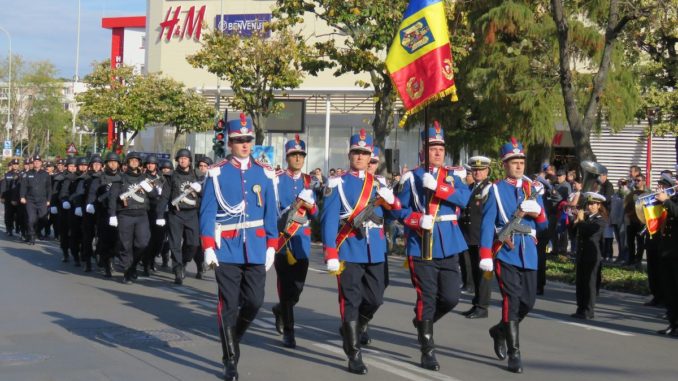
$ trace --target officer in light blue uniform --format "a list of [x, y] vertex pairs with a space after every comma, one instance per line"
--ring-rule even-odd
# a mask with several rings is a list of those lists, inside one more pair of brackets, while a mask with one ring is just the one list
[[[400, 208], [399, 202], [390, 189], [381, 185], [375, 177], [367, 171], [373, 147], [373, 139], [362, 129], [359, 134], [351, 135], [349, 153], [350, 170], [340, 177], [331, 178], [325, 191], [323, 208], [321, 214], [321, 227], [325, 258], [328, 270], [337, 274], [339, 293], [340, 312], [342, 320], [341, 333], [345, 352], [348, 357], [348, 371], [358, 374], [364, 374], [368, 372], [362, 360], [360, 345], [360, 335], [383, 301], [384, 281], [384, 264], [386, 249], [383, 222], [386, 207], [397, 214]], [[376, 204], [370, 218], [361, 218], [371, 209], [370, 201]], [[362, 222], [354, 221], [356, 217]]]
[[239, 341], [255, 317], [264, 300], [265, 273], [273, 264], [278, 234], [274, 182], [275, 172], [251, 158], [252, 144], [255, 136], [250, 119], [241, 114], [239, 120], [228, 121], [228, 145], [231, 150], [231, 157], [209, 169], [200, 210], [200, 236], [207, 266], [216, 266], [215, 274], [218, 285], [219, 301], [217, 310], [226, 380], [238, 380], [237, 364], [239, 359]]
[[[283, 335], [283, 346], [290, 348], [296, 347], [294, 332], [294, 316], [293, 307], [298, 301], [304, 286], [308, 270], [311, 247], [311, 230], [309, 217], [317, 216], [317, 209], [311, 184], [311, 176], [302, 172], [306, 156], [306, 143], [296, 135], [295, 139], [288, 141], [285, 145], [286, 158], [288, 166], [285, 171], [281, 171], [277, 174], [276, 183], [279, 217], [278, 227], [281, 234], [281, 238], [290, 239], [283, 247], [279, 247], [274, 264], [278, 278], [277, 289], [280, 302], [271, 308], [276, 320], [276, 330]], [[294, 222], [287, 226], [288, 217], [292, 215], [300, 216], [306, 223]]]
[[[458, 255], [468, 249], [458, 223], [458, 216], [468, 203], [470, 192], [459, 176], [455, 174], [455, 167], [444, 167], [445, 153], [444, 131], [436, 121], [433, 127], [429, 127], [429, 168], [418, 167], [404, 175], [401, 180], [403, 186], [398, 196], [402, 203], [401, 220], [406, 228], [408, 264], [417, 296], [414, 323], [417, 329], [419, 342], [421, 349], [421, 366], [426, 369], [438, 371], [440, 366], [434, 355], [433, 324], [457, 305], [459, 298], [461, 281]], [[426, 259], [423, 255], [422, 237], [425, 229], [431, 232], [433, 242], [431, 252], [432, 258]]]
[[[480, 269], [488, 273], [495, 269], [503, 299], [501, 322], [490, 329], [490, 334], [494, 341], [495, 352], [502, 361], [509, 352], [508, 371], [522, 373], [522, 367], [519, 346], [519, 324], [534, 306], [536, 295], [538, 259], [536, 240], [536, 233], [547, 228], [548, 223], [544, 213], [543, 202], [538, 190], [524, 174], [526, 157], [521, 143], [513, 138], [502, 146], [500, 152], [507, 178], [496, 182], [489, 191], [487, 199], [484, 205], [480, 241]], [[495, 244], [495, 233], [501, 230], [513, 217], [517, 212], [522, 218], [521, 224], [531, 228], [530, 234], [514, 234], [510, 243], [503, 242]]]

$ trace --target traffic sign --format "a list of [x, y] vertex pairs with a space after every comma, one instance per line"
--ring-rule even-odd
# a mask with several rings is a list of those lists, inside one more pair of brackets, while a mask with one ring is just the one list
[[9, 149], [3, 149], [3, 155], [2, 153], [3, 158], [8, 158], [12, 157], [12, 152], [11, 148]]
[[6, 140], [4, 141], [4, 145], [3, 149], [10, 149], [11, 151], [12, 147], [12, 143], [11, 140]]
[[74, 144], [75, 143], [71, 143], [66, 150], [67, 155], [68, 154], [72, 154], [75, 155], [79, 152]]

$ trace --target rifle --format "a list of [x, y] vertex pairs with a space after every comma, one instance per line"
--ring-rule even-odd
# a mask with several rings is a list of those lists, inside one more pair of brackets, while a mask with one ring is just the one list
[[[195, 193], [195, 191], [189, 186], [187, 186], [187, 187], [181, 194], [176, 197], [171, 201], [171, 205], [179, 210], [179, 203], [181, 203], [184, 199], [190, 195]], [[187, 200], [187, 203], [191, 204], [188, 201], [195, 203], [195, 201], [191, 200]]]
[[307, 211], [312, 207], [304, 201], [298, 198], [293, 205], [279, 218], [278, 223], [279, 236], [278, 240], [278, 244], [276, 248], [276, 252], [282, 249], [301, 226], [305, 225], [308, 221], [308, 216]]
[[143, 190], [142, 185], [144, 183], [146, 183], [152, 187], [156, 186], [156, 182], [158, 182], [159, 178], [153, 179], [148, 179], [148, 178], [136, 184], [135, 184], [127, 191], [119, 196], [125, 206], [127, 206], [127, 201], [130, 197], [134, 197], [139, 190]]
[[376, 215], [374, 212], [376, 207], [381, 206], [386, 208], [390, 210], [390, 207], [382, 198], [378, 197], [377, 198], [370, 200], [363, 210], [359, 213], [355, 217], [351, 222], [352, 227], [356, 232], [358, 236], [362, 237], [363, 228], [365, 223], [371, 222], [376, 225], [382, 225], [384, 221], [384, 218]]

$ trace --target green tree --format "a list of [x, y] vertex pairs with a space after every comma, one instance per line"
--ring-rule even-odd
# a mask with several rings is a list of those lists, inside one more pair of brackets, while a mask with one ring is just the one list
[[[300, 36], [281, 24], [269, 24], [263, 31], [255, 32], [249, 38], [238, 34], [225, 34], [218, 31], [204, 33], [200, 50], [186, 59], [195, 67], [204, 69], [229, 82], [234, 95], [230, 102], [231, 106], [248, 114], [252, 119], [256, 135], [256, 144], [263, 144], [265, 129], [262, 119], [280, 110], [281, 104], [274, 102], [276, 91], [284, 92], [299, 86], [303, 80], [302, 63], [306, 61], [310, 51]], [[265, 35], [269, 30], [273, 32], [270, 38]]]

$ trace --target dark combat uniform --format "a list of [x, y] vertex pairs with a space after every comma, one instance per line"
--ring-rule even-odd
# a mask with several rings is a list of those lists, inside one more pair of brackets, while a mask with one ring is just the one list
[[[47, 223], [48, 208], [50, 204], [51, 186], [51, 180], [49, 174], [45, 171], [41, 169], [37, 170], [34, 169], [27, 172], [26, 176], [22, 180], [20, 191], [20, 198], [26, 209], [27, 223], [26, 231], [27, 239], [30, 244], [35, 244], [36, 231], [39, 231], [43, 225]], [[33, 157], [34, 162], [37, 161], [42, 162], [40, 157], [37, 155]]]
[[15, 228], [15, 223], [17, 210], [17, 206], [15, 198], [18, 185], [19, 176], [18, 167], [19, 162], [17, 159], [13, 159], [9, 164], [12, 168], [4, 175], [0, 191], [0, 196], [4, 205], [5, 212], [4, 217], [7, 235], [12, 236], [14, 232], [19, 232]]

